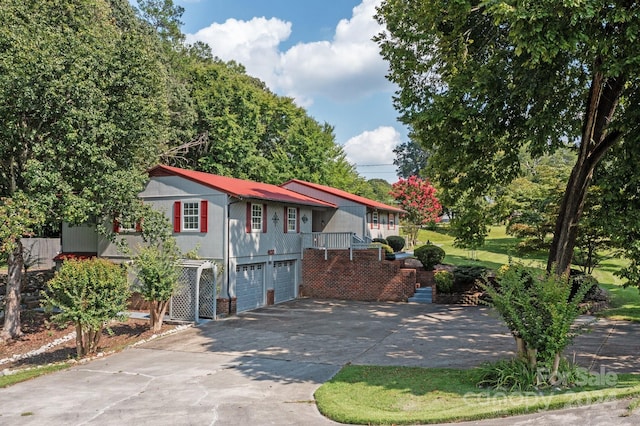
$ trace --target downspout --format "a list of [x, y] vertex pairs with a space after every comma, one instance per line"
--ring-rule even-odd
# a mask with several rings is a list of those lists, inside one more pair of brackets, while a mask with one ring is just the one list
[[230, 265], [229, 258], [229, 238], [230, 226], [229, 222], [230, 212], [230, 207], [229, 196], [227, 195], [226, 209], [224, 210], [223, 227], [223, 262], [225, 270], [224, 269], [223, 279], [226, 283], [226, 294], [228, 298], [228, 310], [227, 308], [228, 315], [231, 315], [231, 309], [232, 305], [230, 293], [230, 273], [229, 269]]

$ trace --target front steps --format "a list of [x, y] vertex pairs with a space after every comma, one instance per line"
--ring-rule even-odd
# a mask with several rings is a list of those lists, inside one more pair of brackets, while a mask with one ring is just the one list
[[408, 298], [408, 302], [423, 303], [433, 303], [433, 298], [432, 289], [429, 285], [429, 287], [421, 287], [417, 288], [415, 292], [413, 297]]

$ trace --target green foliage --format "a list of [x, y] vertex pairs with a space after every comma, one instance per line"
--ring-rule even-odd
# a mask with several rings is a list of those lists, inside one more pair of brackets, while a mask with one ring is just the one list
[[412, 140], [400, 144], [393, 149], [395, 156], [396, 156], [392, 163], [397, 167], [397, 175], [407, 180], [411, 176], [420, 176], [426, 167], [429, 156], [428, 152], [423, 149], [419, 144]]
[[387, 239], [383, 238], [375, 238], [371, 241], [374, 243], [380, 243], [384, 245], [388, 245], [388, 243]]
[[396, 236], [392, 235], [392, 236], [387, 237], [387, 241], [388, 245], [392, 248], [394, 252], [401, 252], [405, 245], [405, 240], [404, 238], [400, 236]]
[[454, 243], [454, 247], [461, 248], [474, 251], [483, 246], [485, 239], [489, 232], [490, 216], [487, 211], [487, 202], [480, 197], [465, 196], [458, 199], [452, 208], [451, 207], [453, 216], [450, 223], [450, 229], [455, 238]]
[[[633, 2], [614, 1], [604, 8], [600, 1], [560, 2], [549, 0], [522, 2], [514, 0], [476, 3], [430, 0], [426, 1], [386, 1], [378, 8], [376, 18], [386, 29], [375, 38], [390, 66], [389, 79], [400, 87], [394, 101], [401, 120], [412, 128], [411, 138], [430, 153], [427, 169], [431, 178], [447, 195], [443, 200], [449, 201], [465, 195], [495, 198], [495, 190], [509, 184], [522, 173], [521, 152], [526, 150], [534, 160], [562, 148], [572, 149], [577, 155], [566, 184], [561, 186], [562, 199], [558, 213], [553, 219], [555, 234], [550, 246], [547, 268], [555, 264], [561, 273], [569, 269], [576, 237], [575, 228], [579, 222], [594, 168], [608, 157], [612, 148], [621, 143], [637, 151], [640, 134], [637, 124], [640, 117], [640, 50], [636, 35], [640, 32], [640, 17]], [[630, 177], [638, 176], [630, 157], [620, 156]], [[468, 220], [458, 229], [468, 236], [471, 223], [483, 219], [481, 215]], [[464, 237], [462, 242], [472, 248], [480, 242]], [[637, 270], [631, 278], [639, 283]]]
[[133, 288], [140, 293], [146, 301], [166, 301], [170, 299], [176, 287], [179, 274], [179, 269], [177, 264], [180, 254], [176, 246], [174, 238], [165, 241], [163, 245], [152, 245], [145, 247], [139, 247], [136, 254], [132, 259], [135, 272], [140, 284]]
[[434, 273], [434, 279], [436, 286], [437, 293], [446, 294], [451, 293], [453, 289], [454, 275], [450, 272], [446, 270], [439, 270]]
[[128, 298], [130, 294], [126, 274], [126, 269], [105, 259], [92, 258], [88, 260], [66, 260], [42, 293], [43, 304], [48, 311], [57, 308], [61, 311], [53, 314], [52, 318], [57, 324], [65, 325], [70, 322], [75, 324], [77, 336], [77, 353], [79, 357], [97, 351], [103, 329], [112, 319], [122, 319], [122, 312], [126, 310]]
[[486, 281], [486, 275], [488, 271], [487, 267], [480, 265], [458, 265], [453, 270], [453, 280], [456, 291], [464, 291], [468, 290], [477, 284]]
[[439, 247], [432, 244], [426, 244], [415, 249], [414, 252], [415, 257], [422, 263], [423, 267], [427, 270], [433, 270], [436, 265], [441, 263], [445, 257], [445, 253], [443, 249]]
[[523, 359], [519, 358], [514, 358], [507, 360], [501, 360], [494, 363], [485, 363], [478, 367], [480, 379], [478, 383], [478, 387], [483, 388], [490, 388], [502, 391], [511, 392], [523, 392], [535, 389], [536, 379], [536, 373], [535, 369], [531, 369], [529, 364]]
[[557, 374], [560, 354], [572, 340], [574, 336], [571, 326], [580, 313], [578, 305], [583, 299], [590, 286], [584, 285], [571, 297], [572, 288], [567, 275], [558, 275], [555, 271], [547, 272], [515, 264], [502, 269], [496, 286], [489, 283], [481, 285], [490, 297], [490, 303], [502, 317], [514, 336], [524, 342], [520, 355], [527, 360], [530, 369], [535, 369], [539, 363]]

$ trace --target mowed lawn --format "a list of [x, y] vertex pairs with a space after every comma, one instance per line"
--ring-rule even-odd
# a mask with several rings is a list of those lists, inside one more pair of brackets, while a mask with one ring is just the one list
[[[533, 266], [546, 267], [547, 252], [541, 251], [523, 256], [517, 254], [514, 247], [521, 240], [506, 234], [504, 226], [495, 226], [491, 228], [484, 247], [474, 252], [463, 249], [455, 248], [453, 244], [454, 239], [448, 232], [446, 226], [440, 226], [435, 231], [421, 230], [418, 236], [418, 246], [428, 242], [441, 246], [445, 250], [446, 256], [444, 262], [453, 265], [482, 265], [495, 270], [511, 260]], [[612, 319], [640, 322], [640, 292], [637, 287], [623, 287], [623, 281], [613, 274], [625, 264], [624, 259], [610, 258], [603, 261], [599, 267], [595, 269], [593, 274], [603, 288], [609, 292], [611, 299], [611, 308], [598, 314], [602, 316]]]

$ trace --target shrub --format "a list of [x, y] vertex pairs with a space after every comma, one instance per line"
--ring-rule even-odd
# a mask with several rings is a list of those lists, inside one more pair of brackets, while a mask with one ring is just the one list
[[150, 327], [155, 333], [161, 330], [163, 319], [171, 297], [177, 285], [179, 274], [177, 263], [179, 253], [174, 239], [167, 239], [161, 246], [155, 245], [139, 248], [137, 255], [133, 259], [134, 268], [140, 283], [136, 289], [140, 292], [143, 298], [150, 303]]
[[572, 298], [568, 275], [559, 275], [554, 271], [548, 272], [518, 265], [512, 265], [498, 277], [498, 285], [481, 284], [491, 298], [490, 304], [497, 310], [516, 339], [518, 356], [528, 363], [530, 370], [535, 370], [539, 365], [551, 371], [546, 380], [552, 385], [558, 376], [562, 352], [572, 341], [575, 331], [570, 328], [580, 312], [578, 305], [590, 286], [584, 283]]
[[442, 262], [445, 256], [445, 253], [443, 249], [439, 247], [432, 244], [427, 244], [414, 250], [414, 254], [422, 264], [426, 270], [433, 270], [434, 266]]
[[453, 273], [453, 284], [454, 292], [463, 292], [471, 290], [478, 282], [485, 282], [485, 276], [487, 272], [487, 268], [479, 265], [462, 265], [454, 268]]
[[92, 258], [87, 260], [68, 260], [64, 262], [60, 269], [48, 283], [42, 294], [43, 298], [43, 305], [50, 313], [55, 306], [60, 309], [60, 313], [55, 313], [51, 318], [58, 324], [65, 325], [70, 322], [74, 323], [76, 330], [76, 346], [78, 358], [97, 351], [102, 332], [108, 322], [114, 319], [124, 319], [121, 313], [126, 310], [128, 298], [130, 294], [125, 269], [105, 259]]
[[380, 243], [384, 245], [388, 245], [388, 240], [384, 238], [375, 238], [371, 241], [374, 243]]
[[392, 248], [394, 252], [399, 252], [405, 247], [405, 243], [406, 243], [404, 238], [400, 236], [389, 236], [388, 238], [387, 236], [388, 245]]
[[453, 286], [453, 274], [446, 270], [440, 270], [435, 272], [434, 276], [434, 280], [436, 284], [436, 289], [438, 293], [444, 294], [448, 294], [452, 292]]
[[389, 260], [393, 260], [395, 259], [395, 255], [393, 250], [389, 245], [378, 242], [375, 242], [372, 246], [376, 248], [381, 247], [382, 249], [385, 253], [385, 259]]

